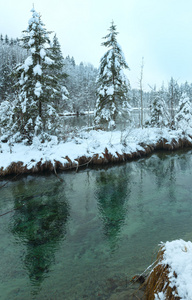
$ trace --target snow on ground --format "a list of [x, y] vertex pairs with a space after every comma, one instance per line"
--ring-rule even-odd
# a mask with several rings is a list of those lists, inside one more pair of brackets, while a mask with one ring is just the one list
[[4, 170], [13, 162], [22, 161], [29, 169], [41, 160], [43, 164], [46, 161], [51, 161], [54, 165], [54, 160], [60, 161], [63, 165], [68, 162], [64, 157], [68, 156], [72, 162], [79, 157], [84, 156], [91, 157], [95, 154], [99, 154], [102, 158], [106, 147], [112, 155], [117, 156], [116, 151], [120, 154], [127, 153], [132, 153], [138, 150], [142, 150], [141, 143], [148, 144], [156, 144], [161, 139], [165, 137], [169, 143], [173, 138], [178, 139], [183, 136], [182, 135], [181, 131], [171, 131], [165, 128], [164, 129], [156, 128], [146, 128], [144, 129], [129, 129], [126, 131], [113, 131], [89, 130], [91, 131], [82, 130], [77, 134], [68, 138], [67, 141], [56, 144], [52, 142], [43, 144], [38, 143], [34, 143], [30, 146], [27, 146], [21, 143], [19, 144], [15, 144], [11, 147], [6, 143], [0, 143], [0, 170], [3, 166]]
[[[170, 242], [166, 242], [163, 246], [163, 250], [165, 250], [161, 264], [165, 265], [169, 264], [169, 278], [170, 284], [169, 284], [171, 288], [176, 287], [178, 294], [181, 299], [188, 299], [188, 300], [192, 299], [192, 267], [191, 269], [192, 263], [192, 244], [190, 241], [186, 242], [183, 240], [175, 240]], [[165, 300], [166, 298], [163, 292], [161, 292], [155, 295], [155, 299]], [[178, 275], [174, 277], [174, 271]]]

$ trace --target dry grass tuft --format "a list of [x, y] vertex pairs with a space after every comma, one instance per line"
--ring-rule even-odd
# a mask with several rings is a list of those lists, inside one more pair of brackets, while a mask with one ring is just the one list
[[[161, 263], [164, 254], [164, 250], [161, 248], [158, 253], [157, 258], [157, 263], [149, 275], [145, 283], [145, 295], [147, 300], [154, 300], [155, 298], [155, 294], [158, 294], [159, 292], [163, 292], [167, 300], [177, 300], [181, 299], [178, 295], [177, 297], [177, 292], [176, 287], [170, 287], [170, 283], [168, 275], [169, 273], [169, 266]], [[174, 274], [175, 278], [178, 275]]]

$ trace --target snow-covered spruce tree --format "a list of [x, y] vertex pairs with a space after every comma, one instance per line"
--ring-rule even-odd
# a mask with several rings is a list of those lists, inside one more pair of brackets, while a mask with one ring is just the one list
[[51, 97], [55, 106], [55, 108], [58, 112], [64, 110], [68, 105], [67, 103], [69, 94], [64, 84], [65, 79], [68, 75], [63, 71], [64, 63], [64, 59], [62, 54], [60, 45], [57, 37], [55, 33], [53, 40], [52, 45], [49, 51], [50, 55], [50, 57], [54, 62], [55, 63], [50, 65], [50, 76], [52, 81], [52, 85], [54, 88], [54, 94], [51, 95]]
[[186, 80], [186, 82], [180, 85], [180, 89], [181, 97], [185, 92], [186, 96], [188, 96], [190, 98], [192, 98], [192, 88], [191, 84], [189, 84]]
[[0, 103], [0, 136], [1, 140], [9, 140], [12, 135], [11, 129], [13, 125], [13, 113], [14, 101], [8, 101], [4, 100], [4, 101]]
[[192, 127], [192, 104], [189, 98], [186, 93], [183, 93], [179, 102], [178, 108], [177, 111], [175, 118], [175, 122], [177, 127], [181, 129], [185, 132], [188, 128]]
[[24, 63], [18, 66], [15, 73], [19, 80], [17, 85], [18, 93], [17, 103], [14, 110], [14, 124], [12, 130], [18, 136], [18, 131], [20, 135], [20, 140], [25, 140], [29, 143], [31, 143], [34, 136], [38, 136], [42, 143], [45, 139], [49, 139], [52, 135], [56, 135], [58, 127], [57, 121], [59, 120], [56, 110], [53, 104], [54, 96], [56, 93], [54, 81], [57, 80], [51, 75], [50, 68], [54, 69], [55, 62], [50, 57], [50, 47], [49, 32], [47, 32], [39, 14], [38, 14], [33, 7], [32, 11], [32, 17], [29, 21], [27, 30], [24, 31], [24, 35], [22, 39], [23, 47], [28, 50], [29, 55], [26, 59]]
[[169, 117], [168, 108], [165, 102], [164, 95], [164, 89], [162, 86], [161, 90], [157, 91], [156, 92], [156, 87], [154, 87], [151, 93], [150, 115], [145, 125], [155, 127], [160, 127], [167, 126]]
[[174, 129], [175, 127], [175, 115], [176, 107], [178, 106], [179, 100], [181, 95], [180, 94], [179, 86], [177, 82], [177, 81], [172, 78], [171, 79], [168, 86], [167, 100], [169, 107], [170, 115], [169, 124], [170, 128]]
[[109, 29], [109, 33], [104, 37], [105, 41], [101, 44], [109, 49], [107, 51], [103, 56], [100, 61], [100, 65], [98, 73], [97, 84], [97, 93], [98, 97], [96, 102], [95, 115], [95, 124], [107, 124], [109, 129], [115, 127], [118, 115], [122, 115], [124, 112], [129, 113], [130, 109], [128, 102], [128, 96], [129, 84], [128, 80], [124, 74], [122, 69], [127, 69], [129, 68], [125, 60], [121, 47], [118, 43], [116, 38], [118, 33], [115, 26], [112, 20], [112, 23]]

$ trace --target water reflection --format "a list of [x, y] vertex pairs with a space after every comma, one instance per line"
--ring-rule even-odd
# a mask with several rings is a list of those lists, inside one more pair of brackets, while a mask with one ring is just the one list
[[30, 280], [34, 286], [40, 286], [45, 277], [47, 276], [51, 266], [54, 261], [54, 253], [58, 247], [59, 241], [65, 237], [66, 231], [66, 225], [69, 215], [69, 206], [65, 194], [64, 187], [64, 183], [56, 182], [52, 182], [51, 186], [47, 186], [46, 180], [43, 185], [34, 184], [35, 179], [29, 182], [27, 181], [23, 181], [14, 188], [12, 192], [15, 200], [14, 203], [15, 212], [12, 219], [11, 227], [11, 231], [20, 243], [23, 243], [26, 247], [26, 253], [24, 259], [25, 268], [27, 269]]
[[103, 226], [104, 234], [107, 238], [109, 242], [111, 250], [114, 251], [118, 245], [119, 234], [124, 223], [127, 213], [126, 201], [128, 197], [130, 192], [129, 177], [126, 167], [122, 168], [117, 167], [115, 172], [109, 169], [106, 171], [101, 171], [96, 178], [96, 197], [98, 202], [98, 206], [101, 218], [103, 222]]
[[[144, 271], [154, 258], [154, 252], [161, 241], [183, 238], [189, 240], [192, 236], [192, 207], [191, 203], [192, 157], [190, 152], [157, 153], [148, 158], [143, 159], [101, 170], [87, 170], [59, 174], [66, 181], [62, 183], [54, 176], [28, 177], [8, 184], [1, 191], [0, 199], [1, 207], [0, 230], [0, 263], [1, 267], [0, 282], [1, 300], [13, 299], [25, 300], [59, 299], [71, 300], [82, 299], [119, 299], [119, 290], [122, 295], [130, 286], [121, 285], [120, 281], [129, 280], [133, 276]], [[131, 299], [130, 293], [127, 299]], [[2, 214], [7, 211], [11, 213]]]
[[175, 189], [174, 187], [176, 183], [176, 175], [178, 170], [179, 172], [180, 168], [180, 160], [175, 159], [175, 157], [170, 157], [166, 154], [162, 152], [161, 154], [161, 152], [148, 159], [142, 161], [142, 166], [145, 170], [147, 176], [152, 175], [154, 179], [154, 183], [157, 185], [157, 189], [159, 189], [162, 187], [166, 187], [167, 190], [169, 194], [169, 200], [174, 202], [176, 200]]

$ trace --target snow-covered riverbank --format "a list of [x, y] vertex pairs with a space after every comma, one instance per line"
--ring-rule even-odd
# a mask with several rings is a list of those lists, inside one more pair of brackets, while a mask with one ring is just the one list
[[191, 268], [192, 262], [192, 243], [189, 241], [187, 242], [183, 240], [174, 240], [174, 241], [163, 243], [159, 252], [158, 255], [157, 265], [154, 268], [147, 279], [146, 292], [147, 299], [163, 300], [170, 299], [184, 299], [188, 300], [192, 299], [192, 284], [191, 286], [192, 276]]
[[140, 157], [151, 153], [156, 150], [162, 149], [169, 150], [176, 149], [188, 146], [192, 146], [192, 130], [190, 129], [184, 133], [180, 130], [170, 130], [166, 128], [161, 129], [157, 128], [146, 128], [144, 129], [130, 129], [126, 131], [113, 131], [113, 132], [97, 130], [85, 131], [80, 131], [76, 136], [68, 138], [65, 142], [56, 143], [56, 140], [51, 142], [42, 144], [35, 140], [31, 146], [27, 146], [23, 144], [15, 144], [11, 146], [6, 143], [1, 143], [0, 160], [0, 176], [11, 174], [24, 173], [32, 173], [47, 170], [68, 169], [72, 167], [79, 167], [84, 164], [106, 164], [112, 162], [125, 161]]

